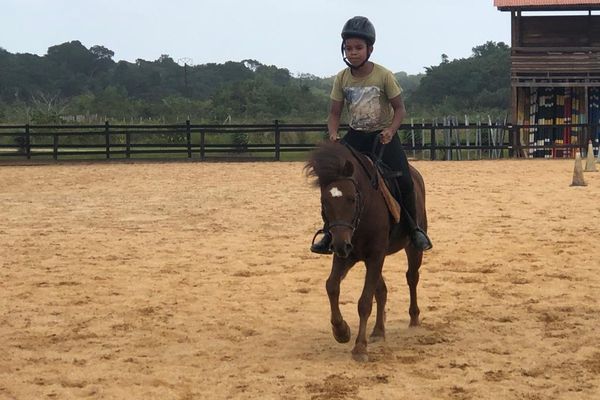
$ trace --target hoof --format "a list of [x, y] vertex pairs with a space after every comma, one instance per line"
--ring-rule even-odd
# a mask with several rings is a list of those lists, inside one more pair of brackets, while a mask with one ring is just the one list
[[369, 339], [371, 343], [381, 342], [385, 341], [385, 335], [382, 333], [375, 333], [375, 332], [371, 334]]
[[360, 362], [368, 362], [369, 360], [368, 354], [366, 350], [366, 346], [360, 345], [357, 344], [352, 351], [352, 357], [355, 361]]
[[365, 352], [357, 352], [355, 353], [353, 349], [352, 352], [352, 359], [357, 362], [369, 362], [369, 355]]
[[411, 318], [411, 320], [409, 324], [409, 327], [416, 327], [420, 326], [420, 322], [418, 318]]
[[332, 325], [332, 329], [333, 335], [336, 341], [340, 343], [348, 343], [351, 337], [351, 331], [348, 325], [345, 321], [342, 321], [342, 325], [338, 328], [337, 329], [335, 325]]
[[369, 335], [369, 341], [372, 343], [381, 342], [385, 341], [385, 332], [381, 330], [375, 329], [373, 329], [373, 334], [372, 332], [370, 337]]

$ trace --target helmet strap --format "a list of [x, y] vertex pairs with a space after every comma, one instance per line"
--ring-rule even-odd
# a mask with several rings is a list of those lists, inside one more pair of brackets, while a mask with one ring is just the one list
[[[346, 56], [345, 55], [345, 40], [342, 40], [341, 49], [341, 51], [344, 63], [352, 70], [357, 70], [359, 69], [368, 62], [371, 54], [371, 52], [367, 51], [367, 56], [365, 60], [359, 65], [355, 66], [348, 61]], [[368, 43], [367, 42], [367, 47], [369, 47]]]

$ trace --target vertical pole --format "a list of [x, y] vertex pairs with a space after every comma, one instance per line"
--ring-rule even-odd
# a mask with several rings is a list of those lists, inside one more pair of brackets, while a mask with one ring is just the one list
[[587, 157], [587, 146], [584, 144], [588, 143], [589, 139], [591, 136], [591, 124], [589, 118], [586, 125], [584, 128], [584, 132], [583, 139], [580, 143], [580, 153], [582, 158]]
[[425, 158], [424, 154], [425, 150], [424, 151], [425, 145], [425, 138], [424, 129], [425, 125], [424, 123], [424, 119], [422, 119], [420, 134], [421, 134], [421, 159], [423, 159]]
[[430, 160], [435, 161], [436, 159], [436, 153], [435, 155], [436, 147], [436, 138], [435, 131], [436, 129], [434, 125], [432, 125], [430, 133]]
[[25, 147], [27, 159], [31, 159], [31, 141], [30, 126], [28, 122], [25, 126]]
[[510, 144], [509, 151], [509, 158], [517, 158], [520, 153], [520, 147], [518, 137], [518, 127], [514, 124], [509, 126], [510, 141], [509, 146]]
[[491, 117], [488, 113], [488, 142], [489, 154], [489, 158], [492, 159], [495, 157], [495, 132], [492, 128], [493, 124], [491, 120]]
[[204, 161], [205, 159], [205, 131], [201, 131], [200, 134], [200, 155], [201, 161]]
[[280, 147], [280, 136], [281, 134], [279, 124], [279, 120], [275, 120], [275, 159], [276, 161], [280, 161], [280, 152], [281, 148]]
[[107, 119], [105, 122], [105, 130], [104, 128], [105, 136], [105, 143], [106, 155], [106, 159], [110, 159], [110, 141], [109, 126], [109, 122]]
[[466, 136], [466, 146], [468, 147], [467, 152], [467, 160], [470, 160], [470, 152], [471, 154], [470, 145], [470, 133], [468, 116], [466, 114], [465, 116], [465, 122], [466, 132], [465, 130]]
[[478, 159], [481, 160], [482, 158], [482, 149], [483, 143], [482, 145], [481, 128], [481, 121], [480, 117], [478, 117], [476, 133], [476, 139], [475, 137], [476, 143], [477, 148], [478, 146]]
[[192, 154], [191, 135], [191, 130], [190, 121], [188, 118], [186, 121], [186, 136], [187, 144], [188, 158], [192, 158]]
[[53, 135], [53, 158], [56, 162], [58, 155], [58, 135], [59, 134], [55, 133]]
[[583, 128], [582, 136], [578, 136], [579, 148], [579, 152], [583, 157], [585, 146], [590, 130], [590, 126], [591, 116], [589, 112], [590, 109], [589, 104], [589, 87], [585, 85], [584, 106], [584, 114], [586, 117], [586, 124]]
[[126, 133], [126, 158], [129, 159], [131, 154], [130, 152], [131, 150], [131, 134], [128, 130]]
[[447, 150], [447, 160], [451, 160], [453, 159], [451, 147], [452, 143], [453, 128], [452, 125], [453, 120], [449, 117], [445, 119], [445, 124], [450, 128], [446, 130], [445, 145], [449, 147]]
[[456, 135], [457, 155], [457, 159], [460, 161], [462, 161], [462, 152], [461, 145], [462, 145], [460, 137], [460, 129], [458, 128], [459, 124], [458, 117], [455, 117], [454, 121], [457, 128], [456, 131]]
[[413, 151], [412, 150], [413, 156], [413, 158], [416, 158], [415, 141], [415, 135], [413, 119], [411, 117], [411, 140]]

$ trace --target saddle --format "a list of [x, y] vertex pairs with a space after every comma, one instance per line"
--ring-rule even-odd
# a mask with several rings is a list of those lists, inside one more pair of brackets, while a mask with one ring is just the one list
[[[383, 153], [384, 145], [379, 146], [379, 152], [375, 152], [379, 140], [376, 140], [372, 153], [359, 153], [353, 148], [350, 145], [346, 144], [347, 147], [358, 161], [370, 178], [371, 185], [380, 192], [384, 199], [390, 214], [395, 224], [400, 223], [401, 209], [400, 205], [392, 193], [392, 190], [395, 189], [396, 193], [399, 193], [396, 178], [402, 175], [401, 172], [391, 170], [381, 159]], [[374, 167], [375, 173], [374, 177], [369, 171], [370, 169], [363, 163], [366, 159], [370, 166]]]
[[[399, 204], [392, 194], [389, 187], [387, 182], [388, 182], [390, 178], [393, 179], [399, 175], [394, 175], [386, 179], [384, 177], [382, 170], [379, 168], [377, 168], [377, 164], [372, 161], [368, 156], [367, 158], [376, 168], [377, 186], [384, 199], [393, 220], [396, 224], [400, 222], [401, 213], [401, 209]], [[392, 185], [396, 185], [395, 181]], [[401, 174], [400, 171], [396, 173]]]

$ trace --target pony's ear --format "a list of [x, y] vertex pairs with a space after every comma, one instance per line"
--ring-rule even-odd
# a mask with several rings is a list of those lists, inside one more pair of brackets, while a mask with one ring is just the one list
[[353, 175], [354, 169], [354, 165], [348, 160], [346, 160], [345, 164], [342, 170], [342, 175], [346, 177], [350, 177]]

